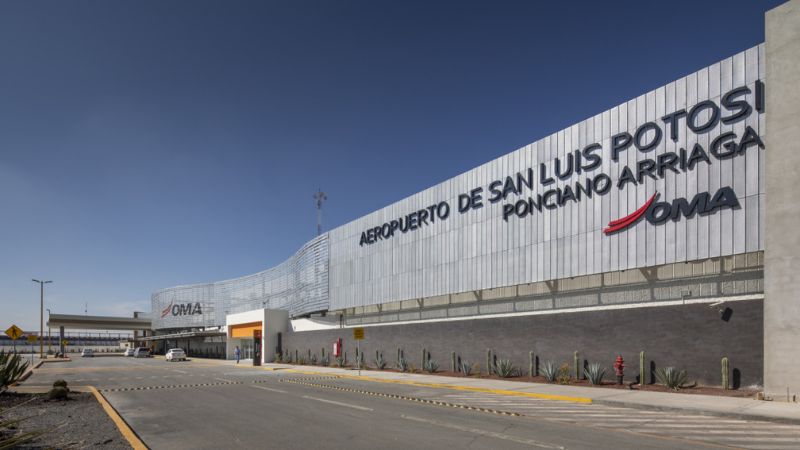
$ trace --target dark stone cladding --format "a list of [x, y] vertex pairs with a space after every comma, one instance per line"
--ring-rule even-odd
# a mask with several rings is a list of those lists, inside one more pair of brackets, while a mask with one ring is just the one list
[[[743, 300], [725, 303], [721, 308], [729, 307], [732, 311], [728, 321], [723, 320], [719, 308], [704, 304], [698, 304], [606, 310], [567, 313], [365, 327], [365, 339], [360, 343], [367, 365], [372, 366], [376, 350], [381, 351], [391, 366], [395, 363], [397, 348], [403, 349], [406, 359], [416, 367], [420, 367], [423, 347], [427, 349], [443, 370], [449, 370], [452, 351], [485, 370], [486, 350], [491, 349], [499, 358], [512, 360], [516, 366], [527, 372], [529, 351], [533, 351], [539, 359], [540, 366], [546, 361], [573, 363], [573, 351], [579, 351], [581, 361], [598, 362], [607, 368], [608, 380], [613, 376], [612, 366], [617, 355], [621, 354], [626, 362], [625, 381], [636, 380], [639, 370], [639, 352], [644, 349], [648, 366], [659, 367], [673, 366], [688, 371], [690, 379], [704, 385], [717, 386], [721, 384], [721, 357], [728, 356], [732, 373], [731, 382], [743, 387], [763, 384], [763, 300]], [[354, 361], [356, 344], [351, 328], [285, 333], [282, 349], [307, 355], [308, 349], [319, 358], [323, 347], [328, 354], [336, 338], [342, 338], [349, 362]]]

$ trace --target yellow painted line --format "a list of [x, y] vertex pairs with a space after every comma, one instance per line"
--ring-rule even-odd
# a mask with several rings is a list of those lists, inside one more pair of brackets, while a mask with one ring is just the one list
[[148, 448], [139, 438], [99, 391], [94, 386], [89, 386], [90, 390], [101, 405], [105, 411], [115, 424], [120, 432], [134, 450], [146, 450]]
[[487, 393], [508, 396], [533, 398], [546, 400], [563, 401], [577, 403], [592, 403], [592, 399], [588, 397], [583, 397], [536, 393], [523, 392], [500, 389], [494, 389], [437, 383], [427, 383], [387, 379], [364, 376], [337, 374], [332, 374], [324, 372], [317, 372], [289, 369], [285, 372], [319, 375], [328, 375], [336, 377], [367, 381], [405, 385], [421, 387], [440, 388], [464, 391]]

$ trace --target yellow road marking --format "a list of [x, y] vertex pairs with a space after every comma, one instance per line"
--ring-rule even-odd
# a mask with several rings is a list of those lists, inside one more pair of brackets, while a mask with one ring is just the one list
[[146, 450], [148, 448], [138, 437], [99, 391], [94, 386], [89, 386], [90, 390], [101, 405], [105, 411], [115, 424], [120, 432], [125, 438], [134, 450]]
[[522, 397], [578, 403], [592, 403], [592, 399], [588, 397], [580, 397], [538, 393], [521, 392], [517, 391], [498, 389], [492, 389], [468, 386], [464, 386], [436, 383], [426, 383], [410, 381], [395, 380], [362, 376], [338, 374], [331, 374], [324, 372], [305, 371], [296, 369], [287, 369], [286, 372], [317, 375], [328, 375], [335, 377], [367, 381], [407, 385], [411, 386], [437, 388], [450, 389], [464, 391], [487, 393], [508, 396]]

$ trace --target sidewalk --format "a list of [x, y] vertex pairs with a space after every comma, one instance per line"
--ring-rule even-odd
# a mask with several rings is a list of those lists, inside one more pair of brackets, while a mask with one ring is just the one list
[[[730, 397], [631, 390], [597, 388], [551, 384], [529, 383], [491, 379], [465, 378], [371, 370], [363, 370], [359, 378], [357, 370], [315, 366], [298, 366], [282, 364], [264, 364], [263, 370], [285, 370], [298, 373], [334, 375], [369, 381], [410, 384], [430, 387], [487, 392], [501, 395], [534, 397], [547, 400], [592, 403], [655, 410], [686, 412], [751, 420], [766, 420], [800, 425], [800, 404]], [[222, 365], [233, 361], [217, 361]]]

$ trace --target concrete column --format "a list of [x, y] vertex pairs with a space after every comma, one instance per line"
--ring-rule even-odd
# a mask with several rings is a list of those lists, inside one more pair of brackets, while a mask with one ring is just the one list
[[791, 400], [795, 394], [800, 401], [800, 285], [800, 191], [798, 183], [800, 179], [800, 0], [792, 0], [766, 13], [765, 71], [766, 104], [765, 108], [766, 130], [765, 137], [766, 157], [765, 260], [764, 344], [764, 371], [765, 393], [777, 400]]

